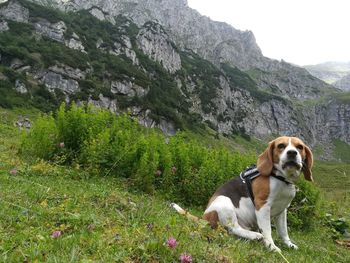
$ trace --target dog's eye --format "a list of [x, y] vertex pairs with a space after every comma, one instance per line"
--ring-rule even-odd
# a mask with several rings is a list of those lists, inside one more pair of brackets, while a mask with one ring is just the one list
[[304, 149], [303, 145], [297, 145], [296, 148], [300, 150], [303, 150]]
[[278, 149], [284, 149], [286, 147], [285, 144], [282, 143], [277, 145]]

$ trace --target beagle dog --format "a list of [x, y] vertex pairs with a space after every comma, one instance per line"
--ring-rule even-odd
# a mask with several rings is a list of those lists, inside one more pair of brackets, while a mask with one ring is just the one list
[[[281, 251], [275, 244], [272, 238], [271, 231], [271, 219], [275, 219], [277, 231], [283, 242], [289, 247], [295, 249], [299, 248], [289, 239], [287, 224], [287, 210], [296, 192], [295, 183], [299, 178], [301, 171], [307, 181], [313, 181], [311, 170], [313, 163], [313, 156], [311, 151], [300, 138], [282, 136], [270, 142], [266, 150], [258, 157], [256, 170], [258, 175], [250, 181], [251, 190], [242, 176], [234, 178], [223, 185], [219, 188], [210, 199], [202, 219], [207, 220], [213, 228], [217, 227], [218, 223], [225, 227], [229, 233], [244, 238], [252, 240], [263, 240], [265, 244], [270, 250], [279, 252]], [[185, 214], [192, 218], [196, 218], [176, 204], [171, 205], [181, 214]]]

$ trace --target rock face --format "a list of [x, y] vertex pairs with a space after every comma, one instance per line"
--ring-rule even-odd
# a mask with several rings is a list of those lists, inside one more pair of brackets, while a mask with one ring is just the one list
[[65, 40], [65, 45], [72, 49], [78, 50], [84, 53], [87, 53], [81, 41], [80, 40], [79, 36], [75, 33], [74, 32], [72, 36], [69, 40]]
[[29, 13], [28, 9], [24, 7], [19, 3], [16, 1], [10, 1], [6, 7], [1, 9], [0, 10], [0, 18], [1, 16], [4, 18], [12, 21], [21, 22], [27, 23], [29, 19]]
[[[251, 70], [258, 69], [261, 73], [270, 72], [267, 77], [263, 74], [258, 74], [257, 82], [264, 88], [265, 78], [280, 89], [275, 91], [280, 93], [293, 99], [296, 94], [298, 99], [319, 98], [332, 88], [323, 82], [315, 79], [309, 79], [308, 84], [304, 87], [304, 79], [308, 72], [302, 71], [298, 68], [287, 63], [269, 59], [263, 56], [261, 51], [257, 44], [254, 36], [251, 31], [240, 31], [225, 23], [215, 22], [206, 17], [201, 15], [196, 11], [188, 7], [187, 0], [101, 0], [85, 1], [77, 0], [65, 1], [55, 0], [56, 7], [66, 11], [75, 11], [83, 9], [90, 10], [97, 7], [100, 11], [99, 19], [114, 17], [119, 15], [123, 15], [132, 19], [139, 27], [150, 21], [158, 21], [169, 34], [172, 41], [181, 48], [187, 48], [193, 50], [202, 57], [219, 66], [222, 63], [227, 63], [242, 70]], [[40, 0], [31, 0], [45, 5], [47, 1]], [[145, 52], [151, 53], [152, 49], [144, 47]], [[317, 94], [313, 92], [316, 88], [319, 92]], [[292, 89], [293, 93], [289, 93]]]
[[334, 83], [334, 86], [344, 91], [350, 91], [350, 74], [349, 74], [345, 76], [340, 79]]
[[160, 63], [163, 67], [171, 73], [173, 73], [180, 69], [181, 69], [181, 61], [180, 56], [175, 49], [175, 45], [169, 41], [169, 37], [163, 29], [159, 24], [149, 22], [145, 24], [143, 28], [140, 31], [137, 37], [137, 44], [139, 49], [153, 60]]
[[29, 93], [28, 92], [28, 91], [24, 83], [17, 79], [15, 83], [15, 90], [20, 93], [23, 94]]
[[350, 73], [350, 62], [326, 62], [320, 64], [303, 66], [312, 74], [312, 75], [330, 84], [334, 84], [335, 83]]
[[69, 78], [66, 78], [60, 74], [50, 71], [46, 71], [48, 72], [43, 72], [41, 76], [38, 76], [38, 80], [43, 84], [44, 84], [49, 91], [54, 92], [55, 89], [62, 91], [67, 94], [71, 94], [75, 92], [79, 89], [79, 85], [77, 81]]
[[111, 91], [113, 94], [124, 95], [129, 96], [127, 97], [132, 97], [136, 96], [141, 97], [145, 96], [148, 92], [148, 90], [141, 87], [132, 83], [131, 81], [122, 81], [124, 82], [116, 81], [112, 81], [111, 86]]
[[62, 21], [55, 23], [51, 23], [46, 20], [41, 20], [34, 24], [37, 33], [40, 35], [47, 37], [56, 41], [64, 43], [65, 41], [64, 34], [67, 28], [64, 22]]
[[5, 31], [9, 30], [8, 23], [5, 21], [0, 21], [0, 33]]

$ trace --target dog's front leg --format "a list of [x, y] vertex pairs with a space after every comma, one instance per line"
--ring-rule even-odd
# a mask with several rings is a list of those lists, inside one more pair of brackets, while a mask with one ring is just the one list
[[255, 211], [256, 213], [257, 220], [258, 226], [260, 230], [262, 233], [264, 242], [266, 246], [267, 247], [272, 251], [281, 252], [281, 251], [274, 243], [271, 232], [271, 212], [270, 214], [271, 209], [270, 205], [266, 204], [259, 209]]
[[279, 235], [285, 244], [289, 247], [294, 249], [298, 249], [298, 246], [292, 243], [290, 239], [288, 234], [287, 223], [287, 210], [286, 208], [283, 212], [276, 217], [276, 225], [277, 231]]

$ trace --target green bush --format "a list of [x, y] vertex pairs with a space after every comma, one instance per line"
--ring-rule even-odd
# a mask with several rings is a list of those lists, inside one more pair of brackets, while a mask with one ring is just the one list
[[300, 180], [297, 184], [297, 192], [295, 197], [288, 211], [288, 217], [289, 225], [297, 229], [307, 229], [312, 227], [314, 222], [316, 222], [315, 217], [321, 216], [318, 214], [320, 203], [320, 192], [318, 188], [311, 183], [304, 180]]
[[22, 153], [29, 156], [54, 161], [58, 160], [67, 164], [77, 163], [89, 171], [96, 171], [102, 174], [127, 178], [136, 189], [150, 193], [156, 190], [163, 192], [173, 200], [180, 201], [190, 204], [203, 205], [217, 187], [253, 161], [251, 157], [229, 152], [225, 149], [210, 149], [206, 148], [196, 141], [185, 139], [185, 134], [179, 134], [167, 140], [163, 134], [151, 129], [146, 129], [128, 116], [124, 115], [118, 117], [105, 110], [88, 105], [83, 105], [79, 107], [74, 104], [68, 108], [63, 103], [53, 118], [51, 115], [41, 117], [35, 122], [32, 130], [24, 138], [22, 144]]
[[57, 125], [55, 120], [52, 115], [43, 115], [38, 118], [33, 124], [31, 129], [29, 133], [25, 135], [22, 141], [21, 149], [21, 153], [31, 159], [36, 158], [40, 159], [49, 160], [53, 159], [56, 153], [58, 153], [59, 145]]
[[[199, 141], [187, 139], [187, 134], [184, 132], [168, 138], [154, 129], [147, 129], [141, 126], [134, 120], [126, 115], [116, 116], [108, 111], [88, 105], [83, 105], [79, 107], [74, 104], [69, 108], [63, 104], [57, 112], [54, 117], [50, 115], [42, 116], [34, 123], [33, 128], [24, 138], [22, 144], [22, 153], [29, 156], [69, 164], [78, 164], [87, 171], [102, 175], [126, 178], [135, 190], [149, 193], [160, 192], [170, 200], [183, 203], [189, 205], [204, 206], [217, 187], [238, 174], [248, 165], [255, 162], [256, 156], [243, 155], [239, 153], [233, 153], [224, 148], [206, 148]], [[312, 226], [313, 218], [317, 216], [319, 192], [313, 185], [301, 179], [298, 185], [299, 190], [289, 210], [289, 220], [292, 227], [300, 229], [305, 229]], [[64, 142], [64, 147], [58, 146]]]

